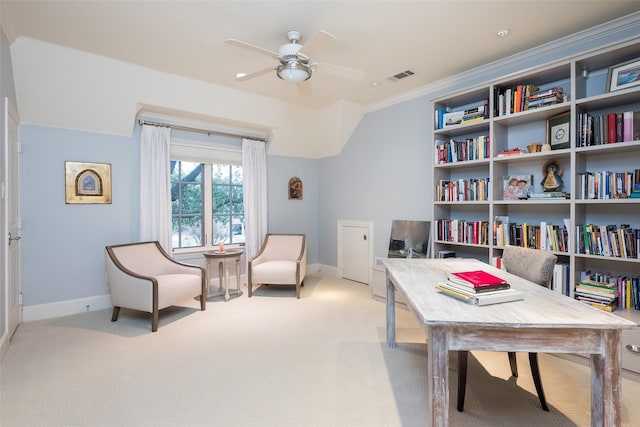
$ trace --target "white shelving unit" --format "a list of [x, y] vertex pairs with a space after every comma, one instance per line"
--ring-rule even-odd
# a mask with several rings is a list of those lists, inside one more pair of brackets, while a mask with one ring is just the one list
[[[449, 126], [433, 131], [434, 154], [433, 183], [434, 187], [432, 253], [435, 258], [440, 250], [454, 250], [459, 257], [472, 257], [488, 262], [501, 255], [502, 249], [493, 239], [493, 224], [495, 216], [508, 216], [510, 222], [540, 225], [541, 221], [562, 227], [565, 223], [569, 224], [567, 250], [553, 252], [558, 256], [558, 262], [569, 264], [569, 282], [572, 289], [582, 271], [605, 272], [627, 276], [640, 276], [640, 259], [582, 254], [576, 248], [576, 226], [587, 224], [628, 224], [633, 228], [640, 228], [640, 199], [581, 199], [580, 191], [580, 173], [604, 170], [619, 172], [640, 170], [640, 140], [582, 147], [578, 142], [580, 114], [600, 115], [615, 112], [640, 111], [640, 86], [610, 92], [606, 89], [610, 67], [640, 58], [640, 37], [513, 74], [434, 100], [434, 110], [462, 111], [482, 104], [489, 99], [489, 117], [479, 122]], [[571, 194], [567, 199], [503, 200], [503, 176], [533, 175], [533, 192], [542, 194], [543, 164], [554, 159], [563, 169], [561, 190]], [[525, 84], [537, 85], [541, 90], [562, 86], [567, 100], [552, 105], [502, 116], [497, 115], [497, 92]], [[568, 113], [570, 130], [570, 147], [514, 156], [497, 157], [501, 151], [520, 147], [524, 149], [533, 142], [546, 143], [548, 120], [564, 113]], [[477, 140], [482, 136], [488, 136], [490, 141], [489, 158], [445, 163], [439, 163], [435, 147], [449, 141]], [[460, 201], [446, 201], [438, 198], [438, 187], [441, 182], [487, 178], [490, 184], [486, 200]], [[471, 241], [450, 241], [443, 236], [438, 236], [438, 220], [454, 220], [479, 223], [477, 229], [487, 228], [487, 238]], [[640, 354], [625, 349], [627, 344], [640, 345], [640, 331], [624, 331], [623, 336], [623, 368], [640, 373]], [[618, 309], [612, 313], [640, 323], [640, 309]]]

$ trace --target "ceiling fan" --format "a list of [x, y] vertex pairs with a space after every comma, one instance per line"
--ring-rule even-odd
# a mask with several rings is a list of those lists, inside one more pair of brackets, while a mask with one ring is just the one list
[[239, 81], [243, 81], [271, 72], [275, 70], [278, 77], [286, 81], [294, 83], [300, 83], [309, 79], [314, 71], [319, 71], [329, 73], [337, 77], [358, 81], [364, 78], [364, 71], [335, 65], [316, 62], [311, 62], [310, 58], [311, 54], [337, 38], [326, 31], [320, 31], [304, 44], [297, 43], [302, 39], [299, 31], [289, 31], [286, 36], [290, 42], [281, 46], [277, 52], [235, 39], [226, 39], [225, 43], [247, 49], [270, 57], [279, 61], [276, 65], [247, 74], [237, 75], [235, 79]]

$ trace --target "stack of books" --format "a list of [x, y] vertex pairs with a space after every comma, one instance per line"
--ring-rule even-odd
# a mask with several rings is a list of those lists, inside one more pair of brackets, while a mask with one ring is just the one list
[[575, 299], [599, 309], [610, 312], [616, 309], [617, 304], [618, 292], [616, 281], [601, 281], [593, 280], [590, 278], [584, 277], [575, 285]]
[[511, 288], [507, 281], [482, 270], [473, 270], [475, 271], [457, 272], [454, 273], [448, 278], [446, 283], [437, 283], [436, 288], [445, 294], [475, 305], [481, 306], [500, 303], [523, 300], [523, 292]]
[[532, 92], [529, 96], [528, 101], [528, 109], [538, 108], [563, 102], [564, 98], [564, 91], [562, 87], [554, 87], [554, 88], [546, 90]]

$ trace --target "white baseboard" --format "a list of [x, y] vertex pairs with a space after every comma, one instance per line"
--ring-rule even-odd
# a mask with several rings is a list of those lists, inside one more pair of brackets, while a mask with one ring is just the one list
[[112, 308], [110, 294], [102, 295], [77, 299], [62, 301], [51, 303], [27, 306], [23, 306], [23, 321], [26, 322], [65, 316], [90, 311]]
[[[330, 277], [337, 277], [337, 268], [336, 266], [332, 266], [320, 264], [313, 264], [312, 266], [309, 266], [308, 271], [315, 271], [321, 275], [323, 276]], [[310, 269], [313, 265], [313, 270]]]
[[[96, 296], [37, 305], [23, 306], [23, 322], [33, 321], [53, 318], [71, 315], [85, 312], [112, 308], [110, 294]], [[307, 269], [308, 273], [319, 273], [326, 276], [336, 277], [337, 271], [335, 267], [325, 266], [318, 264], [310, 264]], [[235, 275], [231, 275], [229, 279], [229, 285], [230, 289], [234, 289], [236, 285]], [[212, 279], [211, 286], [218, 286], [218, 279], [216, 274]], [[244, 273], [241, 277], [241, 283], [246, 283]]]

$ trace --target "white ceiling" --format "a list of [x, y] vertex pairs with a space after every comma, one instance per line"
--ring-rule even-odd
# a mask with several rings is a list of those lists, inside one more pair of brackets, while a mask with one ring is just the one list
[[[640, 10], [640, 1], [575, 0], [571, 1], [512, 0], [498, 1], [159, 1], [149, 0], [127, 1], [64, 1], [0, 0], [3, 25], [11, 44], [19, 35], [90, 52], [145, 67], [317, 108], [325, 107], [341, 99], [365, 105], [380, 103], [438, 80]], [[309, 82], [310, 92], [302, 96], [295, 85], [278, 79], [273, 72], [242, 82], [234, 81], [235, 73], [256, 71], [276, 63], [269, 57], [225, 44], [224, 39], [234, 38], [275, 51], [285, 42], [288, 29], [302, 32], [302, 43], [321, 29], [337, 36], [337, 41], [317, 51], [311, 60], [363, 70], [366, 77], [361, 82], [339, 79], [318, 69]], [[407, 69], [412, 70], [416, 75], [397, 82], [388, 81], [387, 77]], [[498, 38], [495, 33], [502, 28], [511, 29], [508, 38]], [[370, 86], [371, 81], [381, 82], [379, 87]]]

